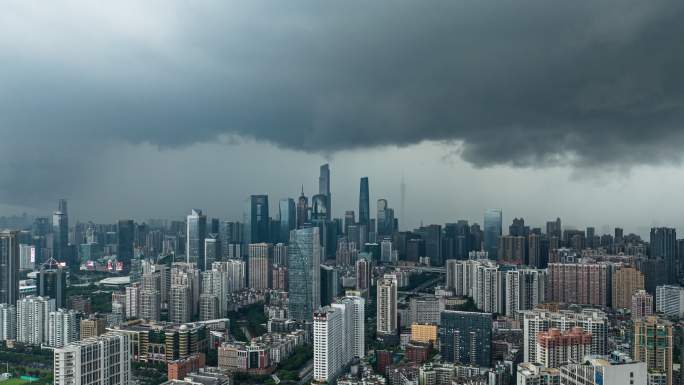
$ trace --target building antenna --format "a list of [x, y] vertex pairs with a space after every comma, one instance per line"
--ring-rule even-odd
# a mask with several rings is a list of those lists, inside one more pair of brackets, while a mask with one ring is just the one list
[[404, 173], [402, 170], [402, 176], [400, 186], [401, 213], [401, 217], [399, 223], [406, 223], [405, 208], [405, 204], [406, 186], [404, 177]]

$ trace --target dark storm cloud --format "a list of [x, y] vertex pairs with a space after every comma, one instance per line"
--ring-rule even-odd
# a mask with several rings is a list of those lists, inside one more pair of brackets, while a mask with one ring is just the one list
[[[679, 162], [684, 141], [684, 22], [683, 1], [488, 1], [456, 0], [452, 1], [292, 2], [118, 2], [103, 9], [84, 2], [42, 3], [19, 2], [4, 4], [0, 23], [0, 134], [14, 139], [0, 143], [5, 196], [26, 200], [24, 185], [39, 195], [39, 175], [49, 179], [57, 168], [75, 180], [94, 170], [92, 164], [102, 151], [123, 143], [150, 143], [164, 147], [189, 145], [215, 139], [222, 134], [237, 134], [304, 151], [327, 152], [386, 145], [409, 145], [427, 140], [461, 142], [461, 157], [478, 166], [505, 164], [526, 167], [560, 165], [609, 167]], [[53, 189], [69, 189], [55, 180]]]

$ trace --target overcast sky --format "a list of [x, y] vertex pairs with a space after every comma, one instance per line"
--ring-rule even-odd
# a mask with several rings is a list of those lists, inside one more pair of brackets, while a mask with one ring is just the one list
[[0, 5], [0, 214], [51, 212], [60, 196], [70, 199], [71, 216], [83, 220], [109, 221], [130, 216], [141, 221], [150, 217], [180, 218], [192, 207], [204, 208], [210, 216], [238, 219], [244, 198], [253, 193], [268, 193], [274, 209], [279, 198], [297, 196], [302, 183], [308, 196], [313, 192], [320, 163], [331, 162], [334, 215], [358, 206], [358, 178], [369, 175], [372, 200], [386, 196], [399, 214], [401, 174], [408, 184], [403, 228], [464, 218], [479, 222], [486, 207], [503, 207], [505, 224], [520, 215], [536, 226], [559, 215], [569, 226], [616, 226], [643, 234], [652, 225], [684, 226], [682, 147], [684, 143], [684, 49], [684, 3], [676, 0], [536, 1], [290, 1], [119, 1], [113, 2], [9, 0]]

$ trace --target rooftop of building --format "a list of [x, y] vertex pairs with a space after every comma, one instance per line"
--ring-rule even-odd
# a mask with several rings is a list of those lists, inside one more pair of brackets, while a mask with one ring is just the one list
[[98, 285], [111, 286], [119, 286], [128, 285], [131, 283], [130, 278], [130, 276], [122, 276], [120, 277], [110, 277], [103, 279], [98, 282]]
[[537, 375], [544, 373], [551, 375], [559, 375], [560, 373], [559, 369], [555, 368], [547, 368], [542, 365], [530, 362], [523, 362], [518, 365], [518, 372], [526, 376]]
[[616, 366], [623, 365], [634, 364], [640, 362], [632, 360], [629, 356], [624, 353], [620, 352], [613, 352], [612, 354], [607, 356], [593, 355], [585, 356], [581, 362], [583, 364], [598, 367]]
[[217, 368], [206, 367], [196, 372], [190, 373], [182, 380], [170, 380], [162, 383], [162, 385], [212, 385], [231, 384], [231, 378], [230, 374]]

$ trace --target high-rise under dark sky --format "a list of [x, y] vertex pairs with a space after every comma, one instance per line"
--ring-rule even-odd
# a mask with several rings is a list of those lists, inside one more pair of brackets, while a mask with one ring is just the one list
[[52, 219], [52, 257], [61, 262], [65, 262], [67, 258], [68, 244], [68, 231], [69, 233], [68, 225], [66, 221], [66, 217], [64, 213], [60, 211], [54, 211]]
[[675, 283], [677, 280], [678, 265], [676, 259], [677, 254], [676, 249], [676, 232], [675, 228], [660, 227], [656, 228], [652, 228], [650, 234], [650, 253], [652, 258], [663, 258], [667, 267], [668, 275], [667, 279], [668, 283]]
[[19, 245], [17, 237], [18, 231], [2, 231], [0, 234], [0, 303], [15, 304], [19, 297]]
[[245, 230], [248, 231], [249, 236], [244, 237], [248, 243], [270, 242], [269, 229], [269, 210], [268, 195], [253, 195], [249, 198], [246, 216]]
[[360, 180], [359, 205], [359, 213], [358, 220], [360, 224], [368, 226], [370, 222], [369, 192], [369, 184], [368, 177], [362, 177]]
[[484, 220], [484, 251], [488, 252], [491, 259], [496, 259], [498, 254], [498, 243], [502, 233], [502, 211], [499, 209], [489, 209], [485, 211]]
[[297, 228], [297, 219], [295, 203], [292, 198], [288, 198], [284, 199], [281, 199], [279, 203], [279, 212], [280, 226], [279, 241], [286, 243], [289, 241], [289, 235], [290, 231]]
[[328, 209], [329, 205], [328, 198], [325, 194], [317, 194], [312, 197], [312, 201], [311, 218], [312, 223], [322, 221], [329, 221], [331, 218]]
[[288, 249], [288, 280], [289, 284], [288, 301], [289, 316], [293, 319], [303, 321], [312, 321], [313, 312], [320, 307], [320, 255], [321, 251], [320, 240], [320, 232], [317, 226], [291, 231]]
[[68, 245], [69, 239], [68, 233], [69, 225], [68, 204], [66, 199], [60, 199], [58, 202], [58, 211], [62, 213], [63, 214], [63, 218], [62, 219], [64, 223], [64, 226], [67, 230], [67, 244], [64, 246]]
[[308, 198], [304, 195], [303, 185], [301, 194], [297, 201], [296, 210], [296, 218], [297, 228], [303, 228], [308, 221]]
[[66, 307], [66, 272], [61, 269], [59, 265], [55, 264], [55, 260], [51, 258], [51, 260], [42, 265], [36, 277], [36, 289], [37, 295], [47, 297], [54, 299], [56, 308], [62, 308]]
[[117, 254], [118, 258], [127, 266], [133, 257], [135, 226], [134, 221], [130, 219], [120, 220], [119, 219], [117, 227], [117, 240], [118, 238]]
[[186, 229], [186, 258], [187, 262], [195, 263], [201, 271], [207, 267], [204, 264], [205, 250], [204, 243], [207, 236], [207, 216], [198, 209], [192, 209], [190, 215], [187, 216]]
[[332, 219], [332, 214], [331, 210], [332, 206], [331, 196], [330, 181], [330, 169], [329, 164], [325, 164], [320, 166], [319, 184], [319, 194], [325, 195], [327, 198], [327, 204], [326, 209], [328, 217]]

